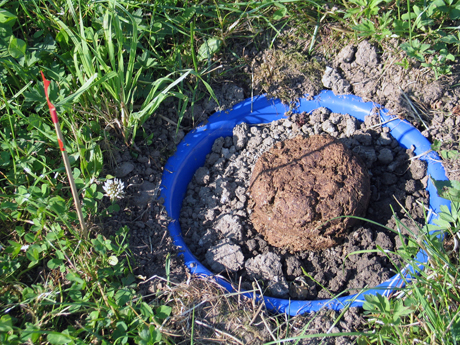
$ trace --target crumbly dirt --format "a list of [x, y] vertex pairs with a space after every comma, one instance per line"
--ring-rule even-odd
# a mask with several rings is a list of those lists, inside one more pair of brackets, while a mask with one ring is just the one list
[[[223, 68], [211, 73], [210, 81], [219, 103], [206, 97], [198, 101], [188, 111], [177, 132], [178, 104], [172, 97], [143, 125], [135, 146], [127, 147], [114, 135], [101, 144], [106, 155], [105, 173], [118, 176], [126, 184], [126, 197], [118, 202], [121, 210], [98, 223], [103, 234], [109, 236], [126, 224], [130, 229], [130, 248], [135, 262], [133, 268], [138, 277], [139, 287], [147, 299], [158, 296], [160, 303], [172, 306], [175, 310], [174, 317], [168, 320], [163, 329], [173, 334], [178, 343], [190, 343], [191, 339], [199, 339], [199, 343], [260, 344], [285, 336], [342, 331], [353, 331], [361, 327], [363, 319], [359, 309], [349, 310], [336, 325], [332, 327], [338, 313], [325, 310], [314, 315], [301, 316], [291, 319], [275, 318], [254, 301], [245, 301], [245, 313], [238, 314], [237, 310], [245, 300], [236, 296], [228, 296], [211, 282], [204, 283], [198, 278], [189, 275], [167, 231], [168, 217], [158, 198], [165, 161], [175, 152], [176, 146], [189, 130], [218, 110], [227, 109], [253, 94], [269, 92], [271, 96], [282, 96], [288, 102], [306, 93], [313, 95], [326, 87], [337, 93], [352, 93], [386, 107], [394, 115], [408, 119], [431, 141], [440, 140], [442, 150], [459, 149], [460, 108], [459, 65], [453, 65], [453, 76], [442, 76], [436, 81], [431, 70], [421, 67], [418, 62], [408, 59], [409, 64], [405, 67], [404, 54], [396, 52], [397, 40], [382, 47], [363, 41], [351, 41], [336, 34], [327, 25], [322, 27], [316, 40], [313, 58], [308, 56], [309, 36], [299, 39], [288, 30], [281, 34], [271, 50], [264, 50], [271, 42], [263, 42], [257, 46], [234, 42], [231, 53], [221, 61]], [[420, 197], [414, 189], [420, 180], [402, 185], [390, 184], [395, 178], [382, 170], [379, 175], [370, 178], [372, 194], [368, 214], [374, 215], [382, 221], [391, 214], [388, 205], [397, 205], [393, 198], [402, 187], [408, 197], [399, 200], [406, 208], [421, 211], [415, 200]], [[389, 240], [381, 235], [378, 239], [363, 230], [347, 244], [352, 252], [360, 243], [370, 247], [376, 242], [385, 243]], [[460, 161], [458, 157], [443, 161], [449, 178], [460, 180]], [[379, 160], [381, 151], [355, 148], [351, 150], [358, 150], [363, 157]], [[326, 338], [323, 344], [351, 344], [352, 338]], [[266, 246], [261, 238], [253, 243], [260, 256]], [[303, 75], [298, 75], [299, 63], [309, 62], [314, 68], [302, 70]], [[294, 292], [301, 298], [308, 297], [312, 291], [298, 288]], [[290, 274], [300, 268], [294, 259], [289, 259]], [[262, 65], [264, 56], [276, 57], [265, 69]], [[265, 82], [274, 68], [278, 81]], [[407, 162], [406, 151], [393, 159]], [[318, 344], [320, 340], [304, 340], [301, 344]], [[389, 191], [385, 194], [374, 191], [381, 186]], [[317, 261], [313, 260], [308, 272], [313, 272]], [[295, 281], [296, 286], [305, 287], [305, 282]], [[396, 169], [392, 174], [397, 175], [406, 173]], [[287, 63], [279, 64], [278, 54]], [[195, 325], [193, 336], [190, 326], [193, 320]], [[195, 297], [187, 299], [182, 297], [193, 293]], [[231, 312], [237, 317], [225, 318]], [[388, 226], [395, 227], [390, 218]], [[409, 227], [414, 228], [412, 223], [405, 221]], [[358, 259], [356, 270], [361, 270]], [[289, 58], [293, 52], [298, 58]], [[306, 120], [300, 117], [298, 124]], [[383, 160], [390, 155], [382, 154]], [[94, 228], [93, 233], [100, 231]]]
[[[327, 87], [339, 94], [346, 93], [351, 93], [361, 97], [366, 101], [371, 101], [381, 105], [388, 109], [389, 113], [410, 120], [430, 141], [439, 140], [442, 144], [441, 149], [447, 150], [450, 145], [459, 148], [460, 107], [459, 103], [460, 91], [458, 86], [459, 78], [459, 67], [455, 64], [452, 76], [442, 76], [437, 80], [433, 77], [433, 72], [427, 68], [422, 68], [419, 61], [409, 61], [409, 67], [405, 67], [403, 61], [405, 54], [401, 52], [395, 54], [399, 42], [393, 39], [384, 50], [365, 40], [358, 44], [351, 43], [342, 48], [329, 64], [329, 74], [336, 76], [329, 78]], [[443, 161], [449, 179], [460, 179], [459, 160], [457, 156], [457, 159]], [[345, 83], [346, 89], [342, 88]]]
[[[413, 155], [411, 150], [405, 150], [388, 134], [388, 128], [377, 127], [379, 117], [375, 115], [366, 117], [365, 122], [361, 123], [352, 116], [332, 113], [327, 108], [318, 108], [310, 114], [298, 114], [288, 119], [275, 121], [266, 126], [249, 126], [243, 123], [234, 128], [233, 137], [217, 138], [203, 167], [198, 169], [189, 185], [182, 207], [180, 221], [186, 243], [199, 260], [212, 271], [223, 275], [249, 290], [255, 281], [262, 285], [265, 295], [294, 299], [306, 299], [327, 298], [333, 294], [360, 289], [366, 286], [376, 286], [391, 277], [394, 268], [390, 260], [398, 262], [396, 257], [383, 254], [356, 254], [357, 251], [375, 250], [377, 245], [391, 253], [402, 245], [397, 235], [371, 223], [357, 224], [344, 232], [339, 245], [323, 250], [313, 248], [296, 251], [286, 246], [274, 246], [270, 243], [272, 232], [260, 232], [255, 228], [253, 220], [260, 221], [249, 205], [255, 202], [248, 198], [248, 190], [252, 188], [250, 175], [259, 175], [254, 169], [267, 152], [287, 142], [303, 138], [330, 138], [328, 143], [337, 145], [360, 163], [353, 168], [365, 175], [371, 175], [370, 183], [373, 188], [363, 188], [360, 192], [367, 192], [365, 199], [372, 199], [372, 204], [363, 215], [368, 219], [395, 229], [390, 206], [404, 222], [416, 228], [424, 218], [421, 205], [428, 203], [428, 196], [423, 187], [426, 176], [426, 164], [418, 160], [408, 161]], [[319, 215], [324, 206], [319, 202], [321, 189], [328, 186], [329, 181], [323, 181], [315, 195]], [[316, 167], [321, 167], [320, 160], [313, 160]], [[326, 214], [324, 222], [330, 220], [330, 214]], [[277, 224], [274, 216], [269, 222]], [[279, 183], [274, 181], [266, 189]], [[401, 205], [410, 211], [406, 214]], [[323, 227], [329, 232], [329, 224]], [[282, 233], [289, 233], [287, 227]]]
[[370, 197], [370, 179], [364, 164], [361, 159], [356, 156], [343, 144], [327, 134], [305, 138], [301, 136], [275, 144], [273, 148], [263, 154], [257, 162], [251, 176], [249, 192], [251, 199], [249, 206], [252, 211], [251, 221], [255, 229], [262, 234], [270, 245], [294, 251], [319, 250], [332, 247], [343, 241], [349, 227], [356, 223], [356, 218], [331, 219], [345, 215], [361, 217], [365, 215]]

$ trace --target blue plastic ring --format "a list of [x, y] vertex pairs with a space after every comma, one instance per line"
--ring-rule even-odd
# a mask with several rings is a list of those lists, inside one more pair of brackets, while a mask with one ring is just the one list
[[[200, 263], [191, 252], [183, 240], [179, 223], [180, 212], [188, 185], [197, 169], [205, 164], [206, 155], [210, 152], [215, 140], [220, 137], [231, 136], [234, 127], [240, 123], [256, 124], [267, 123], [281, 119], [289, 108], [278, 100], [268, 99], [264, 96], [259, 96], [253, 100], [248, 99], [235, 106], [228, 112], [224, 111], [213, 114], [206, 122], [187, 134], [177, 148], [176, 152], [166, 163], [162, 181], [161, 196], [164, 200], [164, 205], [172, 221], [168, 228], [175, 245], [182, 251], [185, 263], [194, 275], [216, 276]], [[428, 165], [427, 174], [436, 180], [448, 180], [438, 155], [432, 151], [430, 142], [414, 127], [406, 121], [389, 116], [387, 110], [372, 102], [365, 102], [359, 97], [351, 95], [335, 96], [332, 91], [323, 91], [311, 100], [301, 99], [294, 112], [309, 112], [320, 107], [325, 107], [335, 113], [348, 114], [364, 122], [365, 116], [371, 115], [374, 108], [379, 109], [382, 122], [390, 121], [383, 125], [390, 128], [390, 134], [405, 148], [415, 147], [414, 155], [422, 155], [419, 159], [426, 161]], [[357, 294], [338, 297], [332, 299], [314, 300], [310, 301], [292, 300], [260, 296], [254, 292], [244, 292], [243, 295], [265, 302], [267, 308], [275, 312], [286, 313], [292, 316], [304, 313], [317, 311], [325, 307], [339, 311], [346, 306], [355, 307], [362, 307], [365, 295], [378, 293], [389, 296], [395, 287], [401, 287], [411, 279], [411, 274], [423, 268], [428, 258], [426, 253], [422, 249], [415, 258], [417, 267], [407, 266], [398, 274], [376, 287]], [[436, 219], [442, 205], [450, 206], [450, 202], [438, 196], [437, 191], [430, 180], [427, 187], [430, 197], [428, 220], [430, 224]], [[229, 291], [234, 291], [230, 283], [219, 277], [215, 277], [219, 284]]]

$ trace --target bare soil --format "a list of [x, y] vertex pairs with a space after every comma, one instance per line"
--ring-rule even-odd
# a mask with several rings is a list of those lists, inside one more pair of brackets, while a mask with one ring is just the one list
[[[293, 101], [307, 91], [312, 95], [323, 88], [329, 88], [339, 93], [351, 93], [387, 107], [391, 114], [408, 119], [430, 140], [440, 140], [444, 149], [458, 149], [460, 121], [459, 87], [458, 64], [453, 67], [453, 76], [443, 76], [436, 81], [433, 72], [412, 60], [408, 69], [399, 64], [404, 56], [396, 50], [397, 42], [381, 47], [366, 42], [341, 41], [342, 37], [333, 37], [326, 33], [318, 39], [315, 57], [309, 57], [286, 33], [280, 36], [280, 43], [270, 50], [233, 42], [232, 51], [222, 63], [224, 67], [213, 75], [211, 83], [219, 101], [219, 107], [214, 100], [205, 97], [190, 109], [177, 131], [177, 104], [172, 98], [143, 126], [146, 136], [136, 142], [137, 148], [128, 148], [119, 140], [112, 138], [109, 143], [102, 144], [111, 163], [105, 171], [120, 178], [127, 184], [127, 196], [119, 202], [120, 212], [104, 219], [101, 226], [107, 237], [126, 224], [130, 229], [130, 247], [136, 262], [134, 269], [139, 279], [139, 286], [143, 294], [172, 306], [175, 312], [164, 326], [177, 343], [190, 343], [192, 319], [195, 325], [193, 337], [197, 343], [259, 344], [285, 336], [354, 330], [362, 326], [361, 310], [348, 310], [336, 325], [337, 313], [325, 310], [315, 315], [300, 316], [290, 320], [274, 316], [254, 302], [226, 294], [211, 281], [189, 275], [167, 232], [168, 217], [158, 197], [165, 162], [174, 152], [177, 144], [189, 130], [218, 110], [227, 109], [253, 94], [269, 92], [273, 96], [283, 97], [286, 102]], [[449, 178], [460, 180], [459, 158], [443, 161]], [[388, 208], [390, 197], [371, 199], [370, 208], [375, 213]], [[326, 339], [323, 344], [348, 344], [350, 339], [341, 337]], [[319, 344], [319, 340], [304, 340], [301, 344]], [[413, 199], [402, 203], [413, 208]], [[295, 70], [304, 65], [301, 77]], [[148, 140], [149, 134], [153, 134], [153, 140]], [[269, 41], [259, 47], [269, 46]], [[271, 80], [274, 75], [278, 80]]]

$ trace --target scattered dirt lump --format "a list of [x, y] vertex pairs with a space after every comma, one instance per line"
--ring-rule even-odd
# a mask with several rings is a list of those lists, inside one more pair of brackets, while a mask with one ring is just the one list
[[346, 229], [356, 223], [355, 218], [342, 218], [327, 222], [333, 218], [345, 215], [364, 216], [370, 199], [370, 179], [365, 164], [338, 140], [326, 134], [305, 138], [301, 136], [275, 144], [273, 148], [263, 154], [256, 163], [251, 177], [249, 191], [251, 198], [249, 206], [252, 210], [251, 220], [255, 229], [264, 236], [267, 242], [274, 246], [294, 251], [319, 250], [331, 247], [340, 243], [347, 234]]

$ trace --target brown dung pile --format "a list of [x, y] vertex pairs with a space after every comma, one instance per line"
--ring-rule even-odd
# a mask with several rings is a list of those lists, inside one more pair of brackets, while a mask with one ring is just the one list
[[251, 217], [254, 227], [271, 245], [292, 251], [319, 250], [331, 247], [340, 243], [347, 233], [346, 229], [356, 223], [355, 218], [341, 218], [330, 221], [332, 218], [346, 215], [365, 216], [370, 196], [370, 179], [365, 164], [338, 140], [328, 135], [316, 135], [306, 138], [301, 136], [275, 144], [273, 148], [262, 155], [257, 162], [251, 177], [249, 192], [251, 196], [250, 207], [253, 211]]

